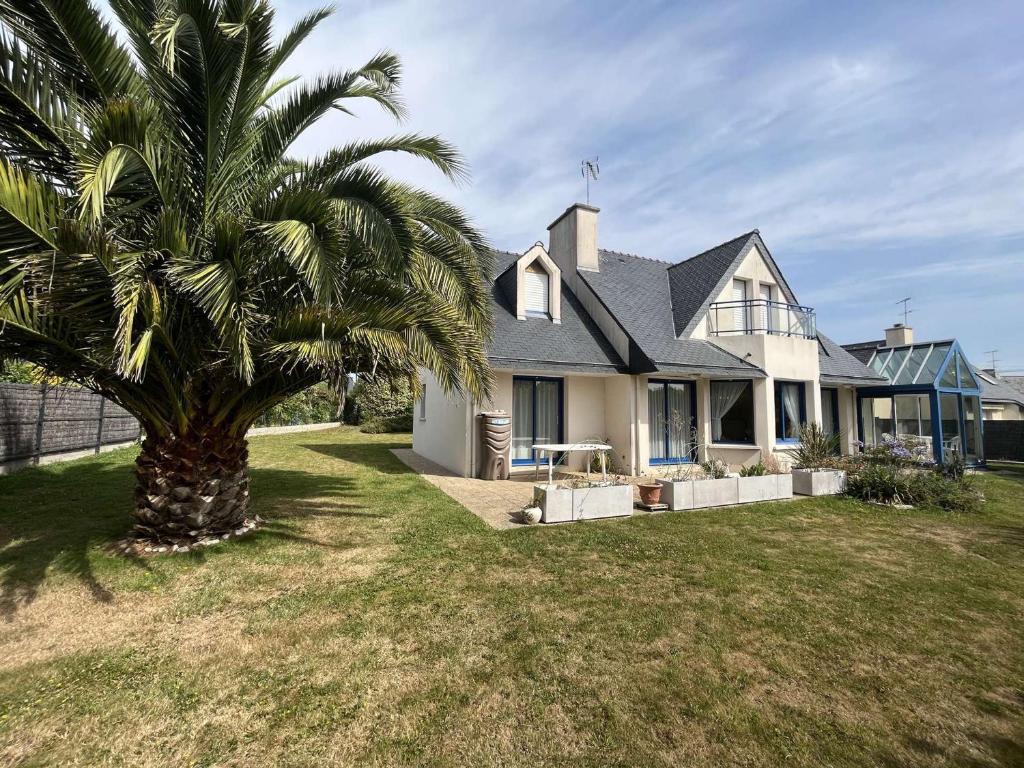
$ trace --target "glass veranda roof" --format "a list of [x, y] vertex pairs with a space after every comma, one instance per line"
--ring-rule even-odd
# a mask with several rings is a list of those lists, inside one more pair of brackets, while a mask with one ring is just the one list
[[875, 350], [868, 362], [869, 367], [893, 385], [918, 385], [947, 388], [977, 389], [979, 386], [969, 363], [963, 356], [958, 346], [951, 355], [950, 350], [955, 344], [951, 341], [930, 343], [923, 343], [897, 347], [886, 347]]

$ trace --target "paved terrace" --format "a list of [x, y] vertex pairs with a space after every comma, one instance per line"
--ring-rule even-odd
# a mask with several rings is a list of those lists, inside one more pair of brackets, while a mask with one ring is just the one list
[[[492, 481], [462, 477], [415, 453], [411, 448], [392, 449], [394, 456], [492, 527], [498, 529], [509, 529], [523, 527], [515, 518], [516, 514], [533, 499], [533, 487], [536, 482], [546, 482], [547, 475], [546, 465], [541, 467], [540, 475], [536, 479], [533, 472], [521, 473], [508, 480]], [[571, 478], [574, 473], [556, 472], [556, 481]]]

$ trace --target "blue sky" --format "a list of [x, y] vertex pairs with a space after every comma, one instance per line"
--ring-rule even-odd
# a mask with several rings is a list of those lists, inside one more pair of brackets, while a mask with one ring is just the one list
[[[465, 207], [498, 248], [521, 251], [546, 237], [546, 226], [569, 204], [584, 197], [579, 160], [599, 155], [602, 173], [591, 194], [600, 209], [600, 246], [675, 262], [757, 227], [803, 303], [817, 307], [820, 328], [841, 343], [879, 337], [881, 329], [899, 318], [898, 299], [913, 296], [911, 321], [919, 338], [958, 337], [976, 364], [987, 363], [984, 351], [997, 347], [1004, 367], [1024, 370], [1024, 335], [1019, 331], [1024, 293], [1024, 59], [1019, 32], [1024, 16], [1021, 3], [625, 2], [501, 2], [343, 2], [291, 64], [297, 74], [354, 66], [385, 46], [403, 56], [409, 119], [402, 129], [445, 135], [463, 151], [472, 168], [472, 182], [455, 190], [419, 164], [392, 160], [388, 166], [421, 185], [444, 192]], [[354, 120], [338, 113], [315, 128], [296, 149], [317, 153], [344, 138], [391, 133], [396, 127], [367, 105]], [[281, 22], [291, 22], [319, 3], [275, 0]]]

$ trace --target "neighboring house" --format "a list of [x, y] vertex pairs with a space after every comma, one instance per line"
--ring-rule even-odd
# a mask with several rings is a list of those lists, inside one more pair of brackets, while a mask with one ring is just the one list
[[982, 381], [982, 404], [985, 421], [1011, 421], [1024, 420], [1024, 377], [1006, 377], [1000, 376], [990, 369], [984, 369], [978, 372], [979, 376]]
[[999, 377], [1000, 381], [1004, 382], [1022, 394], [1024, 394], [1024, 376], [1014, 375], [1001, 375]]
[[[481, 403], [446, 397], [426, 371], [414, 426], [414, 451], [463, 476], [477, 475], [481, 461], [479, 413], [500, 410], [512, 415], [512, 468], [531, 469], [537, 460], [532, 444], [602, 440], [613, 446], [615, 469], [635, 475], [690, 460], [694, 441], [702, 447], [701, 459], [714, 455], [734, 467], [752, 464], [771, 452], [787, 459], [802, 423], [817, 422], [842, 437], [842, 452], [854, 451], [857, 437], [856, 388], [888, 383], [817, 330], [814, 310], [801, 305], [756, 229], [675, 265], [598, 248], [598, 208], [576, 203], [549, 227], [549, 248], [538, 243], [522, 254], [497, 253], [492, 288], [494, 331], [487, 353], [496, 376], [491, 401]], [[571, 455], [566, 461], [578, 468], [583, 456]]]

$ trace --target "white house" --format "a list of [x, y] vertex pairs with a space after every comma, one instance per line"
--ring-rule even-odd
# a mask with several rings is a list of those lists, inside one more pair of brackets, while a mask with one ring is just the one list
[[576, 203], [550, 224], [548, 248], [538, 243], [521, 254], [498, 252], [492, 286], [494, 333], [487, 352], [497, 381], [489, 402], [447, 397], [426, 371], [414, 421], [414, 451], [461, 475], [476, 476], [481, 454], [479, 413], [506, 410], [512, 418], [512, 469], [532, 469], [536, 460], [532, 444], [602, 440], [613, 446], [616, 469], [635, 475], [687, 460], [694, 434], [706, 452], [735, 466], [752, 464], [768, 453], [783, 453], [795, 443], [800, 424], [813, 421], [842, 436], [842, 451], [853, 451], [859, 435], [856, 388], [886, 385], [886, 380], [818, 331], [814, 309], [801, 305], [756, 229], [681, 262], [670, 263], [598, 248], [598, 208]]

